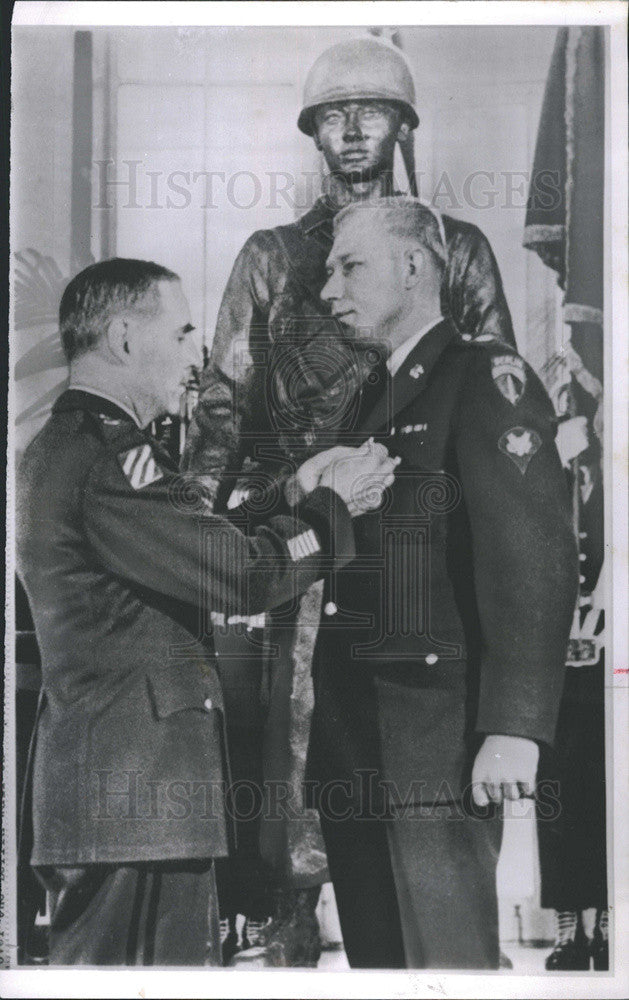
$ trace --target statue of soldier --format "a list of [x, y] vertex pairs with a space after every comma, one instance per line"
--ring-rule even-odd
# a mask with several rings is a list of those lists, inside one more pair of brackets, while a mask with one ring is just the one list
[[[219, 509], [247, 489], [248, 480], [292, 472], [300, 461], [348, 434], [362, 396], [373, 390], [384, 362], [376, 350], [346, 341], [319, 295], [326, 281], [326, 260], [333, 242], [333, 217], [347, 202], [396, 194], [393, 169], [396, 142], [404, 143], [418, 124], [413, 76], [400, 49], [372, 37], [360, 37], [331, 46], [314, 62], [305, 82], [303, 106], [297, 124], [323, 154], [329, 171], [323, 196], [295, 223], [253, 233], [238, 255], [224, 293], [209, 361], [204, 373], [183, 459], [184, 468], [203, 474]], [[276, 887], [276, 914], [268, 936], [267, 963], [281, 965], [316, 965], [321, 950], [315, 911], [321, 884], [330, 880], [316, 812], [299, 806], [312, 708], [311, 661], [321, 609], [322, 584], [315, 584], [296, 606], [274, 614], [264, 633], [268, 660], [259, 697], [266, 707], [261, 751], [266, 800], [260, 825], [260, 851]], [[442, 312], [460, 330], [514, 344], [513, 328], [496, 261], [487, 239], [476, 226], [445, 216], [438, 217], [447, 260], [442, 289]], [[274, 783], [291, 791], [283, 811], [269, 807], [268, 794]]]

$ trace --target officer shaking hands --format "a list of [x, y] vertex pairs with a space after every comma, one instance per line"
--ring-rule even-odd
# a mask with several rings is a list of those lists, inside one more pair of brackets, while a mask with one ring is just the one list
[[364, 509], [353, 483], [366, 475], [381, 488], [391, 483], [394, 463], [381, 445], [331, 451], [296, 472], [301, 502], [292, 507], [279, 485], [256, 497], [255, 510], [235, 509], [230, 520], [212, 515], [201, 486], [181, 476], [146, 428], [160, 414], [177, 413], [183, 383], [201, 362], [201, 346], [177, 274], [149, 261], [113, 259], [88, 267], [68, 284], [60, 305], [60, 332], [70, 368], [70, 386], [56, 402], [50, 419], [25, 452], [17, 482], [17, 567], [30, 600], [42, 661], [43, 686], [31, 758], [33, 841], [31, 861], [51, 898], [50, 964], [220, 964], [213, 858], [227, 853], [230, 827], [225, 795], [222, 701], [207, 623], [213, 611], [228, 615], [258, 613], [295, 597], [331, 569], [342, 565], [354, 555], [352, 515]]
[[[349, 206], [336, 216], [334, 243], [322, 296], [352, 336], [371, 343], [387, 362], [381, 390], [358, 413], [355, 434], [379, 437], [402, 460], [385, 503], [356, 523], [357, 559], [334, 575], [315, 652], [315, 701], [307, 773], [315, 788], [347, 952], [351, 965], [405, 965], [410, 968], [497, 968], [499, 951], [495, 876], [501, 831], [496, 805], [534, 792], [539, 744], [553, 742], [564, 675], [565, 655], [576, 595], [578, 564], [565, 479], [556, 447], [552, 406], [537, 376], [513, 349], [490, 336], [475, 339], [441, 317], [440, 296], [446, 253], [435, 215], [415, 199], [387, 198]], [[389, 909], [388, 931], [370, 917], [374, 906]]]

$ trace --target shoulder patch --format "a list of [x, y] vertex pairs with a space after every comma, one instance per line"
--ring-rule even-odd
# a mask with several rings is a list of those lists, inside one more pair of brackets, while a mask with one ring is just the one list
[[120, 453], [117, 456], [123, 472], [132, 487], [138, 490], [164, 477], [165, 473], [155, 460], [150, 443], [145, 443]]
[[515, 354], [492, 355], [491, 362], [491, 375], [496, 386], [505, 399], [515, 407], [523, 396], [526, 383], [526, 371], [523, 359]]
[[532, 458], [539, 450], [542, 444], [542, 440], [537, 432], [530, 428], [516, 426], [505, 432], [498, 441], [498, 447], [508, 458], [512, 460], [522, 474], [524, 475]]

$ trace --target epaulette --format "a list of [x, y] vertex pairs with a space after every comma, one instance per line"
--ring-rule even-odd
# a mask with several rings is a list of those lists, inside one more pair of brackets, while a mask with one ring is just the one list
[[504, 343], [495, 338], [488, 335], [483, 335], [474, 338], [472, 334], [465, 333], [460, 333], [449, 342], [448, 347], [450, 350], [459, 351], [466, 355], [472, 348], [475, 354], [480, 349], [486, 352], [493, 347], [504, 346]]
[[95, 433], [99, 440], [106, 443], [110, 441], [113, 435], [118, 433], [125, 421], [115, 419], [89, 409], [81, 411], [82, 423], [86, 425]]
[[120, 447], [119, 442], [129, 441], [129, 445], [143, 439], [138, 427], [131, 421], [124, 418], [115, 417], [110, 414], [96, 411], [89, 411], [86, 416], [101, 441], [107, 444]]
[[476, 337], [468, 333], [460, 333], [460, 340], [465, 346], [476, 347], [480, 346], [486, 348], [493, 345], [498, 346], [508, 346], [498, 338], [489, 334], [483, 334]]
[[497, 353], [506, 356], [520, 358], [516, 346], [507, 343], [501, 339], [492, 335], [484, 334], [474, 337], [470, 334], [464, 333], [459, 336], [457, 343], [463, 347], [481, 349], [490, 357]]

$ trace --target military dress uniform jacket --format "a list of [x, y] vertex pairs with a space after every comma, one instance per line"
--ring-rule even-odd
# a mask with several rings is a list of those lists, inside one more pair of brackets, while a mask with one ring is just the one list
[[33, 865], [79, 865], [83, 863], [202, 858], [226, 854], [228, 839], [223, 782], [225, 774], [221, 693], [207, 627], [212, 610], [226, 615], [260, 613], [304, 590], [320, 576], [326, 560], [340, 563], [353, 554], [353, 525], [343, 501], [330, 490], [318, 488], [294, 512], [278, 496], [259, 501], [251, 520], [242, 507], [231, 521], [204, 513], [202, 494], [179, 476], [167, 454], [117, 406], [92, 393], [70, 390], [59, 397], [49, 421], [27, 449], [17, 477], [17, 566], [31, 604], [42, 661], [44, 699], [36, 733], [32, 778], [34, 840]]
[[[282, 408], [282, 402], [265, 382], [269, 364], [269, 345], [285, 337], [288, 345], [304, 343], [320, 334], [335, 335], [336, 328], [330, 326], [329, 307], [319, 297], [326, 280], [326, 261], [333, 244], [333, 222], [337, 209], [328, 197], [321, 197], [310, 211], [295, 223], [253, 233], [244, 245], [234, 265], [222, 299], [209, 364], [202, 378], [199, 402], [187, 437], [183, 466], [218, 480], [227, 468], [234, 473], [244, 454], [253, 453], [255, 441], [278, 439], [274, 431], [278, 423], [286, 423], [286, 414], [271, 412]], [[448, 260], [444, 279], [442, 309], [460, 329], [475, 335], [489, 334], [507, 343], [515, 344], [511, 319], [498, 267], [487, 239], [477, 227], [469, 223], [442, 216]], [[286, 368], [286, 383], [296, 374], [292, 361]], [[291, 413], [289, 431], [297, 432], [296, 422]], [[293, 398], [290, 383], [284, 388], [287, 399]]]
[[[373, 433], [401, 458], [394, 483], [380, 508], [356, 521], [358, 556], [326, 585], [325, 612], [314, 657], [315, 704], [307, 777], [318, 784], [350, 782], [335, 791], [337, 813], [348, 799], [374, 805], [458, 799], [468, 779], [473, 752], [483, 734], [509, 734], [552, 744], [564, 676], [566, 648], [576, 597], [578, 564], [566, 481], [554, 443], [553, 408], [538, 378], [514, 350], [490, 338], [484, 342], [463, 340], [445, 320], [431, 329], [411, 352], [361, 425], [365, 435]], [[378, 782], [394, 782], [388, 789], [379, 789]]]

